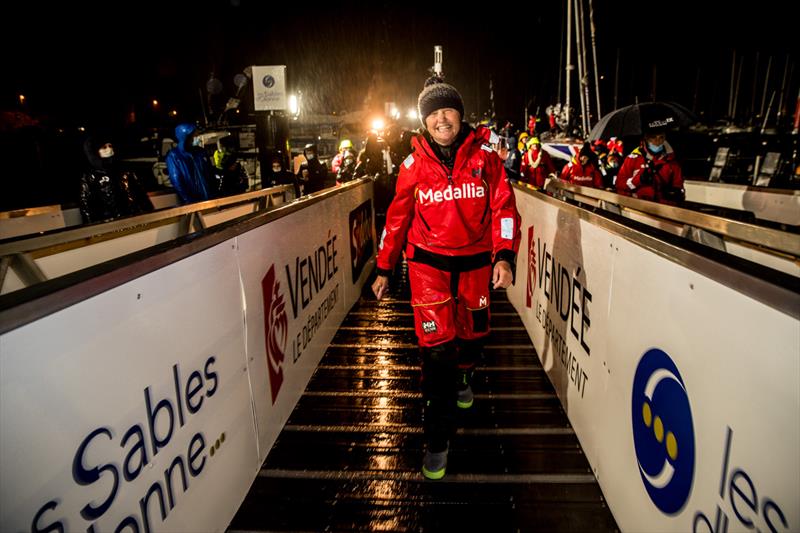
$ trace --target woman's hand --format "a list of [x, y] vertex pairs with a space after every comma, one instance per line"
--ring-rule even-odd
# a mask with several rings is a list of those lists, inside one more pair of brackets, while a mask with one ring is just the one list
[[388, 292], [389, 288], [389, 280], [387, 276], [383, 276], [379, 275], [374, 282], [371, 287], [377, 299], [377, 300], [381, 300], [386, 293]]
[[493, 284], [493, 289], [502, 288], [508, 288], [511, 284], [513, 280], [513, 275], [510, 264], [509, 262], [502, 260], [496, 263], [493, 270], [493, 276], [492, 280]]

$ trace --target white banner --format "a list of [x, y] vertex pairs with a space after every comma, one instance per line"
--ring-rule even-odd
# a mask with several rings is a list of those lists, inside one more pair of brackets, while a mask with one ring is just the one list
[[[359, 297], [375, 255], [371, 182], [354, 186], [303, 209], [0, 336], [0, 531], [223, 531], [237, 511], [270, 448], [346, 312]], [[264, 300], [270, 302], [268, 320], [264, 319]]]
[[254, 94], [254, 109], [257, 111], [276, 110], [284, 110], [287, 108], [286, 77], [286, 65], [279, 65], [277, 66], [252, 66], [252, 82]]
[[113, 531], [126, 525], [133, 531], [223, 530], [249, 488], [257, 455], [246, 367], [240, 288], [234, 241], [228, 241], [1, 336], [0, 343], [0, 529], [6, 531]]
[[245, 297], [249, 362], [258, 428], [260, 458], [264, 459], [305, 388], [325, 350], [347, 312], [358, 299], [374, 260], [375, 246], [371, 182], [325, 201], [242, 235], [239, 240], [243, 289]]
[[515, 191], [523, 223], [516, 284], [509, 292], [581, 442], [615, 518], [623, 531], [721, 532], [726, 531], [796, 531], [800, 525], [800, 334], [798, 320], [602, 227], [580, 218], [573, 207], [562, 207], [537, 195]]

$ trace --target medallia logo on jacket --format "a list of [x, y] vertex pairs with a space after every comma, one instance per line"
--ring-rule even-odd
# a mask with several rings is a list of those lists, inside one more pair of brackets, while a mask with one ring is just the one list
[[464, 183], [458, 186], [449, 185], [445, 190], [435, 190], [430, 189], [426, 190], [418, 189], [417, 194], [417, 201], [424, 205], [439, 203], [462, 199], [482, 198], [486, 196], [486, 191], [482, 185], [473, 183]]
[[280, 285], [276, 277], [274, 265], [272, 265], [262, 280], [266, 350], [272, 402], [274, 404], [283, 381], [283, 363], [288, 334], [288, 322], [284, 297], [280, 289]]
[[635, 372], [632, 394], [632, 426], [636, 457], [642, 481], [652, 502], [665, 514], [671, 515], [680, 511], [686, 503], [691, 491], [695, 464], [695, 444], [692, 415], [687, 390], [677, 367], [668, 354], [657, 348], [652, 348], [643, 355]]

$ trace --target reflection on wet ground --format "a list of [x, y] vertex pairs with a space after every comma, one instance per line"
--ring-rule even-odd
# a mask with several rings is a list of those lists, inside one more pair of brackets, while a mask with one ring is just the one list
[[475, 376], [473, 409], [459, 413], [460, 429], [451, 447], [446, 478], [435, 482], [424, 480], [419, 471], [424, 448], [421, 425], [420, 371], [404, 269], [390, 299], [377, 303], [366, 286], [361, 299], [346, 318], [269, 455], [247, 497], [232, 522], [229, 531], [547, 531], [616, 531], [617, 527], [577, 440], [519, 318], [503, 292], [493, 292], [491, 337]]

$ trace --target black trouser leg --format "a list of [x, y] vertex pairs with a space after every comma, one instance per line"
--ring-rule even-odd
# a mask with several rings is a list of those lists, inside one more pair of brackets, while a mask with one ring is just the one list
[[483, 338], [470, 340], [458, 339], [458, 352], [457, 365], [458, 369], [457, 378], [457, 383], [458, 389], [462, 390], [471, 385], [475, 367], [483, 355]]
[[436, 452], [444, 451], [448, 445], [448, 440], [452, 437], [455, 427], [457, 388], [457, 352], [455, 343], [451, 341], [437, 346], [422, 348], [423, 359], [422, 372], [422, 389], [424, 405], [423, 412], [423, 428], [429, 451]]

